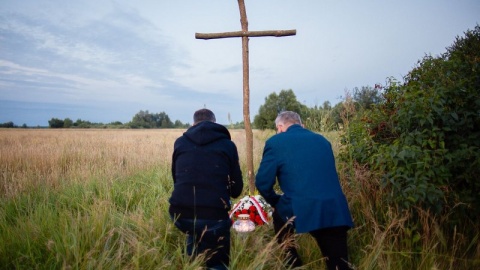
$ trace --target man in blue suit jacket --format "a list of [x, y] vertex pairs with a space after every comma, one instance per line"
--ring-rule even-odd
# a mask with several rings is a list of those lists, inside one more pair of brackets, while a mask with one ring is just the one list
[[[279, 114], [275, 121], [278, 133], [266, 141], [260, 166], [256, 176], [256, 186], [261, 195], [274, 207], [273, 220], [275, 232], [279, 234], [277, 239], [279, 243], [284, 243], [293, 236], [295, 232], [312, 234], [325, 257], [328, 269], [349, 269], [347, 246], [347, 232], [353, 225], [346, 198], [340, 186], [331, 144], [323, 136], [303, 128], [300, 117], [296, 112], [286, 111]], [[287, 263], [294, 267], [301, 266], [302, 263], [294, 246], [288, 246], [285, 250], [287, 257]], [[277, 194], [273, 188], [277, 180], [283, 194]]]

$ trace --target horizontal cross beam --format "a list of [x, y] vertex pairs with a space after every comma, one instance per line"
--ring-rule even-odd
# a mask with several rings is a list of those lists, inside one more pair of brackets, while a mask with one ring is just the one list
[[295, 29], [293, 30], [276, 30], [254, 31], [237, 31], [233, 32], [211, 33], [195, 33], [195, 38], [198, 39], [217, 39], [222, 38], [245, 37], [253, 37], [274, 36], [274, 37], [289, 36], [296, 35], [296, 31]]

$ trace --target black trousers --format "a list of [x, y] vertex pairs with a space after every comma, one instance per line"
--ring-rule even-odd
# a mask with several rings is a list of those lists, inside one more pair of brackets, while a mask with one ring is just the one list
[[[337, 270], [351, 269], [348, 263], [347, 232], [350, 228], [347, 226], [342, 226], [340, 227], [334, 227], [321, 229], [309, 232], [309, 233], [315, 240], [326, 260], [327, 269], [332, 270]], [[286, 245], [284, 251], [287, 257], [287, 263], [294, 267], [302, 266], [302, 262], [298, 254], [293, 237], [295, 233], [294, 227], [291, 223], [287, 223], [274, 211], [273, 216], [273, 223], [275, 232], [277, 236], [277, 241], [279, 244]]]

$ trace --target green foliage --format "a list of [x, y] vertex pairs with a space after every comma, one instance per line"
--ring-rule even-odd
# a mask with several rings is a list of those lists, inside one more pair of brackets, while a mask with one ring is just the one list
[[[85, 182], [69, 183], [56, 188], [38, 187], [12, 198], [0, 197], [0, 269], [198, 269], [202, 268], [204, 256], [193, 259], [185, 255], [185, 235], [175, 228], [168, 212], [168, 199], [171, 193], [173, 183], [167, 163], [156, 169], [139, 172], [129, 177], [122, 177], [114, 179], [89, 179]], [[255, 233], [248, 235], [240, 235], [232, 231], [231, 240], [231, 269], [284, 269], [280, 248], [275, 241], [271, 223], [256, 229]], [[309, 260], [312, 270], [325, 267], [313, 238], [301, 239], [303, 256]], [[314, 254], [309, 254], [312, 249]]]
[[[343, 124], [342, 114], [344, 113], [344, 108], [343, 101], [332, 107], [329, 101], [325, 101], [322, 106], [315, 106], [310, 108], [302, 104], [297, 99], [292, 89], [287, 90], [281, 90], [278, 95], [274, 92], [265, 98], [265, 103], [260, 106], [258, 114], [254, 117], [254, 127], [260, 129], [275, 129], [274, 121], [277, 115], [282, 111], [288, 110], [298, 112], [303, 120], [305, 127], [311, 130], [319, 132], [325, 132], [339, 129]], [[375, 88], [365, 86], [360, 89], [356, 87], [353, 91], [354, 93], [353, 101], [358, 111], [362, 113], [380, 102], [382, 98], [380, 91], [381, 87], [377, 85]]]
[[[140, 173], [127, 179], [111, 179], [91, 180], [85, 183], [69, 184], [56, 189], [42, 187], [14, 198], [2, 198], [0, 209], [0, 269], [100, 269], [104, 268], [115, 269], [171, 269], [178, 265], [177, 258], [181, 258], [181, 248], [184, 237], [175, 231], [168, 215], [167, 201], [172, 182], [167, 169]], [[179, 248], [178, 257], [170, 256]]]
[[478, 219], [480, 212], [480, 184], [478, 177], [480, 170], [480, 29], [478, 25], [473, 31], [467, 31], [464, 38], [458, 38], [445, 54], [438, 57], [425, 56], [411, 72], [404, 78], [405, 82], [401, 84], [391, 78], [385, 90], [383, 101], [364, 114], [361, 123], [354, 126], [349, 136], [352, 157], [362, 164], [366, 164], [372, 169], [382, 172], [382, 186], [390, 191], [388, 201], [404, 210], [419, 207], [438, 214], [447, 212], [451, 209], [456, 208], [449, 221], [453, 224], [463, 221], [465, 216], [469, 216], [474, 224], [478, 224]]
[[275, 127], [274, 121], [279, 113], [286, 110], [298, 112], [302, 117], [302, 112], [305, 112], [307, 110], [306, 106], [302, 104], [298, 101], [292, 89], [288, 90], [281, 90], [278, 96], [275, 92], [270, 94], [269, 96], [265, 98], [265, 103], [260, 106], [258, 114], [255, 116], [253, 124], [256, 128], [261, 129], [274, 129]]
[[[141, 111], [135, 115], [129, 125], [132, 128], [173, 128], [174, 126], [168, 115], [164, 112], [158, 113], [149, 113], [148, 109], [145, 111]], [[176, 123], [179, 124], [181, 123]]]
[[142, 110], [134, 116], [131, 122], [123, 124], [123, 123], [119, 121], [115, 121], [108, 124], [99, 123], [95, 123], [88, 121], [77, 119], [74, 123], [69, 117], [63, 120], [55, 118], [52, 118], [49, 122], [50, 128], [68, 128], [72, 127], [77, 128], [185, 128], [189, 127], [189, 124], [183, 124], [181, 121], [177, 120], [173, 124], [169, 117], [165, 112], [157, 113], [152, 114], [147, 111], [142, 111]]
[[65, 118], [64, 120], [63, 127], [65, 128], [69, 128], [73, 126], [73, 121], [69, 118]]
[[[142, 111], [142, 110], [133, 117], [132, 121], [124, 124], [119, 121], [115, 121], [108, 124], [100, 123], [96, 123], [79, 119], [77, 119], [74, 123], [70, 118], [66, 118], [63, 120], [57, 118], [53, 118], [48, 121], [50, 128], [115, 128], [187, 128], [191, 125], [187, 124], [183, 124], [181, 121], [177, 120], [173, 124], [166, 112], [156, 113], [152, 114], [147, 111]], [[11, 121], [0, 126], [1, 127], [17, 127]], [[25, 128], [27, 127], [25, 124], [21, 127]]]
[[[374, 88], [370, 86], [363, 86], [360, 88], [356, 87], [352, 89], [351, 93], [347, 91], [346, 95], [345, 100], [339, 103], [334, 106], [331, 112], [331, 117], [333, 122], [338, 126], [343, 126], [346, 124], [344, 121], [346, 117], [348, 118], [357, 117], [361, 118], [363, 114], [368, 113], [374, 106], [379, 104], [383, 102], [383, 96], [381, 90], [384, 88], [380, 85], [376, 84]], [[344, 104], [347, 102], [349, 104]], [[351, 107], [351, 109], [346, 109]]]
[[229, 128], [236, 129], [244, 129], [245, 127], [244, 121], [240, 121], [242, 122], [237, 122], [233, 124], [233, 123], [228, 126]]
[[334, 125], [339, 126], [344, 125], [343, 120], [341, 116], [344, 108], [344, 102], [339, 102], [332, 108], [331, 113], [332, 121], [336, 124]]
[[[105, 128], [109, 127], [112, 128], [118, 127], [117, 124], [110, 124], [106, 125], [102, 123], [98, 123], [77, 119], [72, 125], [71, 127], [78, 128]], [[64, 121], [67, 121], [68, 117], [67, 119]], [[65, 127], [67, 127], [66, 125]]]
[[362, 86], [359, 90], [358, 86], [353, 89], [353, 99], [358, 110], [360, 111], [372, 109], [374, 105], [381, 103], [383, 99], [381, 93], [381, 88], [383, 88], [379, 85], [375, 85], [375, 89], [369, 86]]
[[12, 128], [16, 127], [12, 121], [8, 121], [10, 122], [1, 123], [0, 126], [0, 128]]
[[79, 119], [77, 119], [73, 125], [74, 127], [83, 128], [89, 128], [93, 126], [94, 125], [96, 124], [89, 122], [91, 121], [86, 121]]
[[183, 123], [179, 120], [175, 120], [175, 122], [172, 122], [169, 117], [165, 112], [157, 113], [149, 113], [147, 109], [147, 111], [141, 111], [134, 116], [131, 122], [126, 123], [121, 127], [128, 128], [135, 128], [133, 129], [142, 128], [186, 128], [190, 127], [190, 123]]
[[333, 117], [332, 111], [330, 103], [324, 103], [324, 107], [320, 107], [314, 106], [313, 108], [309, 108], [304, 112], [300, 112], [303, 114], [302, 118], [304, 126], [309, 129], [315, 131], [321, 132], [325, 132], [329, 131], [336, 130], [338, 126]]
[[52, 118], [52, 119], [48, 121], [50, 129], [51, 128], [63, 128], [64, 124], [64, 120], [63, 120], [56, 118]]

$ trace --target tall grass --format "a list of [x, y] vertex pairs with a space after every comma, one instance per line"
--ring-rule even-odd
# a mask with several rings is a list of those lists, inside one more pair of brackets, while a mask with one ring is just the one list
[[[184, 130], [20, 130], [0, 129], [0, 269], [202, 269], [202, 258], [191, 261], [184, 254], [184, 235], [174, 228], [168, 214], [168, 201], [172, 188], [170, 169], [173, 142]], [[364, 168], [358, 168], [351, 164], [338, 164], [342, 184], [349, 201], [356, 225], [349, 235], [351, 261], [356, 269], [470, 269], [480, 266], [478, 236], [467, 239], [459, 227], [454, 239], [449, 238], [450, 232], [441, 227], [442, 221], [425, 212], [419, 217], [423, 227], [416, 231], [408, 231], [409, 212], [399, 213], [382, 205], [382, 195], [377, 178]], [[285, 269], [279, 247], [273, 240], [273, 230], [270, 224], [256, 228], [255, 233], [244, 236], [232, 233], [231, 269]], [[298, 235], [299, 253], [306, 264], [302, 269], [322, 269], [325, 261], [310, 235]], [[254, 164], [258, 167], [264, 142], [273, 131], [254, 131]], [[244, 131], [232, 130], [232, 137], [238, 147], [242, 168], [246, 172]], [[326, 133], [337, 154], [340, 149], [338, 133]]]
[[8, 197], [43, 184], [53, 188], [72, 182], [82, 182], [97, 178], [107, 179], [114, 179], [153, 168], [164, 167], [169, 164], [172, 151], [172, 144], [175, 137], [182, 133], [177, 130], [165, 131], [133, 130], [126, 132], [114, 130], [29, 130], [1, 129], [0, 134], [0, 164], [2, 172], [0, 186], [0, 194]]

